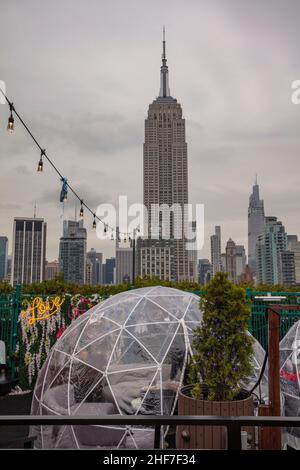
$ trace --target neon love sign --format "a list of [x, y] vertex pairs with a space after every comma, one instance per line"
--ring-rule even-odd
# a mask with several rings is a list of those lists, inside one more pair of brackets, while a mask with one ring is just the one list
[[42, 298], [38, 297], [34, 298], [31, 304], [27, 309], [28, 310], [21, 311], [20, 315], [22, 319], [27, 319], [28, 324], [31, 325], [35, 324], [37, 321], [41, 321], [49, 318], [55, 315], [59, 312], [60, 308], [64, 301], [64, 299], [57, 296], [44, 302]]

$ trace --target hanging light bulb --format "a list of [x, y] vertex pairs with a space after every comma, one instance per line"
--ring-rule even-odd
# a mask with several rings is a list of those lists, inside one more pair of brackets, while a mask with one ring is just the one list
[[81, 205], [79, 215], [82, 219], [84, 215], [83, 202], [81, 199]]
[[11, 134], [13, 132], [14, 128], [14, 120], [13, 113], [12, 113], [14, 109], [13, 104], [14, 103], [9, 103], [10, 109], [10, 115], [8, 119], [7, 132], [8, 130]]
[[43, 170], [43, 161], [41, 156], [40, 158], [37, 169], [38, 172], [42, 172]]
[[43, 150], [41, 150], [40, 160], [39, 161], [37, 169], [38, 172], [42, 172], [43, 170], [43, 155], [45, 155], [45, 149]]
[[96, 229], [96, 220], [95, 219], [96, 215], [94, 214], [93, 213], [94, 218], [93, 223], [93, 229]]

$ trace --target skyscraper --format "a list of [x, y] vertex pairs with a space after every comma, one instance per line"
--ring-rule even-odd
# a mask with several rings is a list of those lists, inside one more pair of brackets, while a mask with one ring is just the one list
[[91, 259], [90, 260], [87, 256], [86, 261], [86, 270], [85, 283], [88, 285], [92, 285], [93, 275], [93, 265]]
[[131, 241], [121, 241], [119, 231], [119, 227], [117, 227], [116, 232], [116, 265], [115, 263], [116, 270], [116, 284], [121, 284], [125, 282], [132, 282], [133, 266], [133, 248], [131, 245]]
[[10, 283], [11, 282], [11, 278], [12, 272], [11, 274], [12, 266], [12, 254], [10, 255], [8, 255], [7, 260], [7, 277], [6, 277], [8, 282]]
[[209, 260], [207, 259], [199, 259], [198, 264], [198, 282], [200, 285], [204, 285], [208, 283], [210, 281], [211, 277], [211, 264]]
[[236, 245], [236, 270], [237, 282], [241, 281], [242, 278], [244, 274], [246, 266], [246, 254], [245, 249], [243, 245]]
[[256, 244], [258, 240], [258, 236], [262, 234], [264, 230], [265, 223], [264, 206], [264, 201], [259, 199], [259, 186], [257, 183], [257, 177], [253, 186], [252, 194], [251, 194], [249, 199], [248, 216], [248, 263], [251, 269], [254, 276], [256, 275]]
[[280, 254], [280, 284], [288, 286], [290, 286], [296, 283], [295, 268], [295, 253], [291, 251], [285, 250], [287, 251], [282, 251]]
[[272, 285], [280, 283], [282, 278], [281, 271], [281, 252], [287, 250], [287, 235], [282, 222], [277, 220], [277, 217], [269, 216], [265, 218], [265, 227], [263, 233], [259, 235], [256, 247], [256, 257], [257, 275], [256, 279], [258, 284], [267, 284]]
[[230, 237], [226, 245], [226, 250], [225, 254], [221, 254], [221, 265], [222, 271], [228, 273], [228, 278], [231, 282], [236, 283], [240, 282], [243, 278], [245, 272], [246, 264], [246, 256], [245, 249], [243, 245], [237, 245]]
[[287, 236], [288, 242], [288, 250], [294, 253], [295, 274], [295, 282], [296, 284], [300, 284], [300, 241], [298, 241], [298, 239], [297, 235], [289, 235]]
[[105, 284], [115, 284], [115, 275], [116, 267], [115, 269], [116, 263], [116, 259], [112, 257], [113, 258], [106, 259], [106, 261], [104, 265], [103, 266], [103, 280]]
[[237, 281], [237, 267], [236, 258], [237, 248], [235, 243], [230, 237], [226, 245], [226, 271], [228, 274], [228, 278], [231, 282], [236, 283]]
[[221, 227], [219, 226], [215, 226], [215, 234], [210, 237], [211, 245], [211, 260], [212, 272], [212, 276], [215, 276], [216, 273], [222, 271], [221, 260]]
[[46, 228], [47, 226], [43, 219], [35, 218], [14, 218], [13, 235], [13, 247], [12, 264], [11, 283], [12, 285], [21, 284], [28, 284], [36, 282], [40, 282], [44, 281], [45, 267], [46, 241]]
[[[147, 257], [145, 267], [150, 266], [150, 255], [157, 251], [157, 256], [167, 256], [170, 248], [172, 252], [170, 256], [172, 266], [168, 275], [170, 280], [181, 280], [190, 278], [188, 255], [183, 234], [186, 217], [183, 206], [188, 203], [188, 178], [187, 155], [187, 145], [185, 137], [185, 120], [182, 116], [182, 107], [170, 93], [166, 52], [166, 44], [164, 35], [163, 42], [162, 64], [160, 70], [160, 88], [159, 95], [149, 106], [148, 113], [145, 123], [145, 139], [143, 151], [144, 197], [144, 204], [148, 212], [146, 236], [149, 240], [145, 240], [147, 247], [145, 253]], [[151, 213], [152, 205], [160, 206], [164, 205], [164, 209], [154, 218]], [[164, 228], [171, 234], [162, 240]], [[164, 222], [164, 216], [171, 210], [169, 221]], [[157, 224], [157, 233], [155, 238], [151, 232]], [[161, 249], [157, 250], [157, 240], [161, 241]], [[163, 243], [169, 238], [173, 243]], [[180, 234], [176, 232], [176, 223]], [[153, 243], [153, 250], [151, 246], [151, 239]], [[142, 248], [143, 242], [138, 245]], [[151, 275], [150, 271], [146, 273]]]
[[90, 248], [92, 249], [87, 253], [87, 259], [92, 263], [88, 265], [91, 267], [91, 278], [89, 279], [90, 283], [86, 279], [86, 283], [93, 285], [103, 284], [103, 255], [101, 252], [97, 252], [94, 248]]
[[221, 267], [220, 271], [222, 272], [226, 272], [226, 253], [221, 253], [220, 262]]
[[8, 238], [4, 236], [0, 236], [0, 281], [6, 280], [7, 272], [8, 250]]
[[86, 273], [86, 251], [87, 235], [86, 230], [83, 226], [83, 220], [75, 221], [65, 220], [63, 223], [63, 235], [60, 239], [59, 252], [59, 271], [63, 274], [65, 282], [83, 284], [85, 283]]
[[132, 280], [132, 269], [133, 257], [132, 248], [129, 247], [123, 248], [118, 247], [116, 250], [116, 284], [121, 284]]

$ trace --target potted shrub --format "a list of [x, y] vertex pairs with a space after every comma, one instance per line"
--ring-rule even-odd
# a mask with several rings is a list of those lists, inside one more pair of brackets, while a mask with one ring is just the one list
[[[250, 311], [247, 303], [244, 289], [234, 285], [228, 280], [227, 274], [219, 272], [206, 287], [206, 291], [200, 301], [200, 306], [203, 313], [203, 322], [195, 331], [193, 342], [194, 355], [189, 368], [189, 380], [192, 384], [182, 388], [179, 394], [178, 415], [186, 415], [245, 416], [253, 414], [253, 399], [243, 388], [243, 383], [252, 373], [252, 338], [248, 333], [248, 322]], [[226, 448], [226, 428], [209, 426], [178, 427], [177, 442], [177, 448], [206, 448], [219, 449]]]

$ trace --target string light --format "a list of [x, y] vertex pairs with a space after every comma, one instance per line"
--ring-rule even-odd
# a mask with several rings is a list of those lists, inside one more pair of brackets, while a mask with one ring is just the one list
[[[106, 233], [109, 228], [112, 231], [111, 240], [114, 240], [114, 231], [116, 234], [116, 239], [120, 242], [120, 235], [115, 228], [110, 226], [103, 222], [103, 220], [97, 216], [89, 206], [85, 204], [77, 193], [68, 182], [66, 177], [64, 177], [56, 166], [46, 153], [46, 150], [42, 148], [40, 144], [31, 131], [25, 122], [15, 108], [12, 102], [8, 98], [0, 86], [0, 92], [3, 96], [8, 104], [10, 109], [10, 115], [8, 121], [7, 130], [12, 133], [14, 129], [14, 115], [16, 115], [19, 120], [36, 145], [39, 149], [41, 153], [40, 159], [38, 163], [37, 171], [42, 173], [43, 169], [43, 165], [44, 163], [43, 158], [44, 156], [57, 174], [62, 182], [62, 186], [60, 194], [60, 202], [64, 202], [67, 198], [68, 190], [69, 189], [77, 199], [81, 202], [80, 217], [83, 217], [83, 206], [92, 214], [94, 218], [93, 223], [93, 228], [96, 228], [96, 219], [101, 222], [104, 226], [104, 232]], [[126, 232], [121, 234], [125, 236], [124, 241], [126, 241]]]
[[10, 115], [8, 119], [7, 130], [8, 131], [11, 133], [13, 132], [14, 128], [14, 121], [13, 112], [14, 108], [13, 103], [9, 103], [10, 111]]
[[43, 172], [43, 155], [45, 155], [45, 149], [41, 150], [40, 160], [39, 161], [37, 169], [38, 172]]
[[61, 177], [62, 185], [62, 187], [60, 195], [60, 202], [63, 202], [67, 199], [68, 187], [67, 179], [63, 177]]
[[81, 199], [81, 204], [79, 216], [80, 216], [82, 219], [84, 215], [83, 202]]

